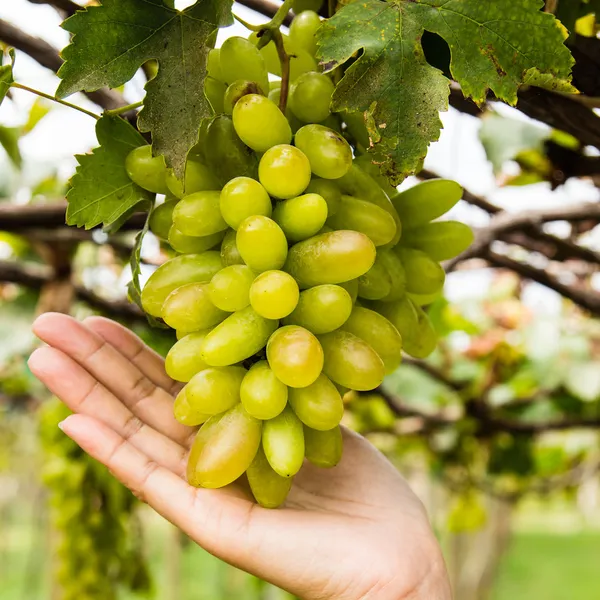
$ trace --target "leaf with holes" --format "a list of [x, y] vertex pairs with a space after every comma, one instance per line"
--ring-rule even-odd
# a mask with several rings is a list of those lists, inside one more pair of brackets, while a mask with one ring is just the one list
[[182, 177], [189, 149], [197, 143], [198, 132], [202, 119], [211, 115], [211, 110], [204, 93], [204, 82], [208, 52], [214, 44], [216, 28], [232, 23], [230, 0], [200, 0], [185, 10], [179, 11], [169, 7], [161, 0], [103, 0], [102, 6], [91, 7], [77, 12], [63, 23], [63, 27], [74, 35], [72, 42], [62, 53], [66, 61], [58, 72], [62, 80], [56, 93], [61, 98], [78, 91], [93, 91], [105, 86], [116, 88], [129, 81], [145, 62], [154, 59], [158, 61], [158, 75], [147, 83], [144, 107], [139, 116], [139, 126], [142, 131], [151, 131], [154, 153], [165, 156], [168, 165]]

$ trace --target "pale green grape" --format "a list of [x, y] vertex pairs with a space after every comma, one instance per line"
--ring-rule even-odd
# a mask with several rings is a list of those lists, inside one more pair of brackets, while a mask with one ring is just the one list
[[309, 160], [303, 152], [293, 146], [286, 144], [281, 144], [268, 149], [260, 159], [258, 172], [260, 181], [270, 195], [280, 199], [290, 199], [303, 193], [310, 181], [311, 173]]
[[200, 254], [217, 246], [223, 239], [225, 232], [223, 231], [206, 236], [189, 236], [181, 233], [173, 224], [169, 231], [168, 242], [175, 251], [181, 254]]
[[271, 419], [281, 413], [287, 404], [288, 394], [288, 387], [278, 379], [270, 367], [267, 361], [259, 361], [252, 366], [242, 381], [240, 392], [241, 402], [248, 413], [257, 418], [264, 420]]
[[323, 351], [316, 337], [306, 329], [294, 325], [290, 325], [277, 329], [269, 339], [267, 345], [267, 357], [270, 366], [275, 374], [282, 382], [291, 387], [306, 387], [315, 381], [323, 368]]
[[237, 230], [241, 222], [250, 216], [259, 215], [270, 217], [272, 212], [272, 207], [271, 200], [267, 192], [261, 184], [257, 181], [248, 177], [237, 177], [228, 182], [221, 191], [220, 198], [220, 210], [223, 218], [231, 228]]
[[257, 313], [266, 318], [271, 319], [280, 319], [290, 314], [297, 305], [299, 297], [299, 289], [295, 280], [288, 274], [282, 271], [276, 270], [270, 270], [262, 273], [255, 279], [250, 288], [249, 296], [251, 305]]
[[201, 191], [212, 190], [219, 190], [221, 186], [219, 182], [210, 169], [205, 165], [197, 161], [188, 159], [185, 171], [185, 185], [176, 177], [173, 170], [169, 170], [166, 176], [166, 183], [171, 193], [178, 198]]
[[180, 286], [169, 294], [165, 300], [162, 309], [163, 320], [174, 329], [182, 331], [196, 331], [212, 327], [225, 319], [228, 313], [216, 307], [209, 299], [209, 283], [198, 283], [194, 282]]
[[287, 120], [276, 104], [264, 96], [256, 94], [249, 94], [242, 97], [235, 105], [233, 109], [233, 123], [237, 134], [245, 144], [260, 154], [277, 145], [290, 143], [292, 136], [291, 128]]
[[321, 230], [327, 218], [328, 210], [327, 204], [324, 198], [317, 194], [309, 193], [277, 203], [274, 210], [273, 218], [279, 225], [284, 232], [288, 240], [295, 242], [306, 239], [314, 235]]
[[226, 233], [221, 246], [221, 257], [224, 267], [239, 264], [244, 264], [244, 262], [237, 247], [236, 238], [236, 230], [228, 230]]
[[366, 391], [374, 389], [381, 384], [385, 375], [385, 367], [383, 361], [371, 346], [362, 339], [347, 331], [338, 330], [318, 337], [324, 353], [324, 361], [323, 372], [334, 382], [353, 390]]
[[209, 292], [210, 298], [213, 304], [222, 310], [232, 312], [240, 310], [246, 307], [250, 304], [249, 291], [255, 276], [251, 269], [245, 265], [231, 265], [223, 269], [214, 275], [209, 285]]
[[160, 317], [164, 301], [171, 292], [182, 285], [195, 282], [201, 283], [210, 281], [215, 273], [219, 271], [222, 266], [220, 256], [218, 252], [209, 251], [202, 254], [189, 254], [176, 257], [163, 264], [151, 275], [142, 291], [141, 300], [144, 311], [155, 317]]
[[313, 287], [306, 290], [300, 294], [298, 303], [294, 311], [282, 321], [287, 325], [298, 325], [307, 329], [314, 334], [321, 334], [330, 332], [342, 326], [351, 313], [353, 304], [351, 296], [344, 288], [337, 285], [326, 284]]
[[174, 208], [177, 203], [177, 200], [168, 200], [155, 208], [151, 213], [149, 227], [153, 234], [160, 238], [160, 239], [167, 240], [172, 223], [172, 216]]
[[439, 262], [453, 258], [467, 249], [473, 241], [474, 236], [470, 227], [460, 222], [454, 221], [437, 221], [409, 230], [403, 238], [402, 245], [421, 250], [425, 252], [435, 261]]
[[304, 152], [308, 159], [313, 173], [318, 176], [325, 179], [337, 179], [346, 174], [352, 165], [352, 151], [350, 146], [341, 134], [327, 127], [317, 124], [309, 124], [299, 129], [296, 133], [294, 141], [295, 146]]
[[365, 299], [376, 300], [387, 297], [391, 292], [391, 276], [387, 269], [385, 264], [381, 261], [379, 253], [375, 262], [369, 271], [358, 278], [358, 296]]
[[136, 148], [129, 153], [125, 160], [125, 168], [130, 179], [139, 186], [151, 192], [162, 194], [168, 194], [169, 192], [166, 182], [167, 169], [163, 156], [152, 157], [152, 147], [149, 145], [145, 145]]
[[[288, 104], [288, 106], [286, 106], [285, 115], [290, 125], [291, 130], [293, 134], [304, 125], [291, 111]], [[270, 91], [267, 97], [278, 106], [280, 106], [281, 87], [275, 89]]]
[[226, 412], [212, 417], [201, 427], [193, 443], [188, 460], [187, 479], [189, 484], [197, 487], [216, 488], [225, 486], [239, 478], [248, 468], [254, 459], [261, 442], [262, 422], [248, 415], [240, 403]]
[[317, 47], [315, 35], [321, 24], [320, 16], [314, 10], [305, 10], [295, 16], [290, 26], [289, 33], [290, 39], [302, 48], [314, 56], [316, 52]]
[[375, 246], [367, 236], [359, 232], [346, 230], [323, 233], [298, 243], [290, 248], [284, 269], [294, 277], [301, 287], [308, 287], [324, 284], [345, 282], [361, 276], [371, 268], [375, 260], [376, 254]]
[[265, 91], [255, 82], [244, 79], [233, 81], [226, 89], [223, 101], [224, 111], [227, 115], [232, 115], [234, 106], [238, 101], [241, 98], [246, 95], [251, 94], [265, 95]]
[[261, 350], [266, 344], [270, 336], [277, 328], [278, 322], [261, 317], [250, 306], [234, 313], [217, 326], [206, 336], [201, 349], [201, 357], [203, 361], [212, 366], [224, 366], [231, 365], [241, 362]]
[[315, 178], [313, 176], [306, 190], [306, 193], [314, 193], [323, 197], [327, 203], [328, 211], [328, 216], [334, 215], [337, 211], [341, 202], [341, 192], [336, 183], [330, 180]]
[[314, 72], [310, 72], [300, 75], [291, 86], [289, 100], [290, 108], [297, 118], [306, 123], [318, 123], [326, 119], [330, 114], [330, 106], [334, 88], [334, 84], [328, 76], [322, 73]]
[[198, 372], [209, 366], [200, 359], [200, 352], [203, 341], [209, 331], [199, 331], [190, 333], [181, 338], [172, 346], [167, 355], [165, 361], [165, 372], [174, 380], [183, 382], [187, 382]]
[[443, 288], [445, 280], [445, 273], [442, 267], [424, 252], [416, 249], [399, 247], [395, 250], [400, 258], [406, 274], [406, 289], [409, 293], [424, 294], [433, 294], [438, 292]]
[[211, 77], [207, 76], [204, 81], [204, 89], [205, 95], [212, 109], [213, 113], [218, 114], [224, 112], [224, 96], [227, 87], [225, 83]]
[[423, 307], [432, 304], [434, 301], [442, 296], [442, 289], [437, 292], [432, 294], [418, 294], [410, 293], [406, 295], [412, 300], [415, 305]]
[[207, 75], [214, 78], [219, 80], [225, 82], [222, 72], [220, 62], [220, 49], [211, 49], [208, 54], [207, 65]]
[[229, 84], [241, 79], [245, 79], [256, 82], [262, 90], [268, 90], [268, 74], [264, 59], [254, 44], [243, 38], [234, 36], [226, 39], [221, 46], [219, 59], [222, 75], [225, 81]]
[[225, 367], [208, 367], [194, 375], [185, 387], [187, 402], [191, 409], [204, 414], [214, 415], [225, 411], [240, 402], [240, 387], [246, 372], [244, 368], [236, 366], [227, 366]]
[[189, 426], [197, 426], [207, 421], [212, 415], [201, 413], [191, 408], [188, 402], [186, 391], [186, 387], [184, 387], [178, 394], [174, 401], [173, 410], [175, 419], [181, 424]]
[[[316, 60], [310, 53], [299, 46], [287, 36], [283, 34], [284, 47], [290, 58], [290, 81], [293, 82], [301, 75], [307, 72], [316, 71], [318, 67]], [[260, 51], [269, 72], [280, 77], [282, 76], [281, 65], [277, 50], [273, 41], [264, 46]], [[258, 39], [256, 33], [252, 33], [248, 39], [254, 44], [258, 44]]]
[[289, 388], [289, 403], [303, 424], [317, 430], [329, 430], [340, 424], [344, 411], [344, 405], [341, 396], [336, 387], [326, 375], [320, 374], [318, 378], [310, 385], [304, 388]]
[[305, 452], [305, 457], [313, 464], [322, 468], [331, 468], [337, 465], [341, 460], [343, 448], [342, 432], [339, 426], [326, 431], [320, 431], [304, 426]]
[[175, 226], [181, 233], [191, 236], [207, 236], [222, 231], [226, 230], [228, 226], [221, 214], [219, 204], [220, 192], [216, 191], [203, 191], [186, 196], [178, 203], [173, 212], [173, 222]]
[[296, 474], [300, 469], [303, 463], [305, 450], [303, 428], [302, 424], [291, 408], [286, 407], [279, 415], [263, 423], [262, 438], [262, 447], [266, 457], [273, 470], [281, 476], [289, 478]]
[[261, 446], [258, 450], [254, 459], [247, 471], [248, 482], [255, 500], [262, 506], [266, 508], [277, 508], [284, 502], [291, 488], [292, 482], [292, 477], [283, 477], [274, 471], [267, 459]]
[[244, 262], [254, 271], [259, 273], [264, 271], [280, 269], [284, 265], [288, 252], [286, 236], [277, 223], [268, 217], [259, 215], [246, 218], [239, 226], [236, 237], [237, 248]]
[[388, 302], [400, 300], [406, 293], [406, 273], [398, 255], [392, 250], [379, 248], [377, 254], [377, 258], [376, 262], [381, 264], [385, 270], [390, 280], [390, 293], [381, 299]]

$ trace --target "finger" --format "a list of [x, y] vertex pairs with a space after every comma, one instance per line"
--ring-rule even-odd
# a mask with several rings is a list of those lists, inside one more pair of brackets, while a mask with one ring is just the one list
[[131, 411], [75, 361], [60, 351], [49, 347], [43, 347], [36, 350], [31, 356], [28, 363], [33, 374], [37, 377], [74, 412], [84, 414], [98, 419], [151, 458], [179, 476], [184, 477], [188, 450], [141, 421]]
[[173, 395], [179, 391], [181, 384], [172, 380], [164, 371], [164, 361], [161, 356], [148, 347], [140, 338], [121, 325], [107, 318], [95, 316], [84, 319], [83, 324], [96, 333], [111, 345], [130, 361], [137, 366], [140, 371], [156, 385]]
[[180, 444], [189, 444], [194, 430], [178, 423], [173, 416], [173, 400], [171, 395], [156, 385], [118, 351], [101, 337], [71, 317], [55, 313], [45, 313], [34, 322], [33, 329], [34, 333], [48, 344], [62, 351], [77, 362], [120, 400], [141, 420]]

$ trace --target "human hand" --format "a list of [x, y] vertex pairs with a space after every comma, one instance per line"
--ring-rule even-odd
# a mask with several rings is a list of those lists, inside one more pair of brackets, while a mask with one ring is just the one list
[[296, 477], [284, 509], [267, 510], [254, 503], [243, 485], [236, 483], [218, 490], [193, 488], [185, 482], [186, 459], [196, 429], [180, 425], [172, 415], [173, 396], [181, 387], [164, 373], [163, 360], [127, 329], [105, 318], [91, 317], [81, 323], [64, 315], [48, 313], [35, 320], [34, 333], [50, 346], [37, 349], [28, 362], [33, 373], [75, 413], [62, 423], [62, 430], [92, 456], [106, 465], [125, 486], [204, 548], [225, 561], [258, 576], [306, 600], [389, 600], [451, 600], [451, 591], [441, 552], [428, 522], [424, 508], [396, 469], [362, 437], [344, 429], [344, 455], [339, 465], [332, 469], [321, 469], [307, 463]]

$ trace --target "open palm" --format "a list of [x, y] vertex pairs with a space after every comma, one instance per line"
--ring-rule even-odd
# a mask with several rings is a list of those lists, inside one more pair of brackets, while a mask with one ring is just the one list
[[344, 430], [344, 457], [338, 466], [324, 471], [307, 463], [296, 477], [284, 509], [266, 510], [253, 502], [242, 484], [233, 484], [220, 490], [196, 489], [185, 482], [185, 461], [196, 430], [177, 423], [172, 416], [172, 401], [180, 386], [165, 374], [162, 359], [125, 328], [104, 318], [90, 317], [81, 324], [68, 316], [48, 313], [37, 319], [33, 331], [49, 345], [34, 351], [29, 362], [32, 372], [76, 414], [63, 421], [62, 429], [86, 451], [107, 466], [121, 482], [210, 553], [306, 599], [333, 599], [448, 600], [451, 596], [443, 559], [422, 505], [392, 465], [362, 437]]

